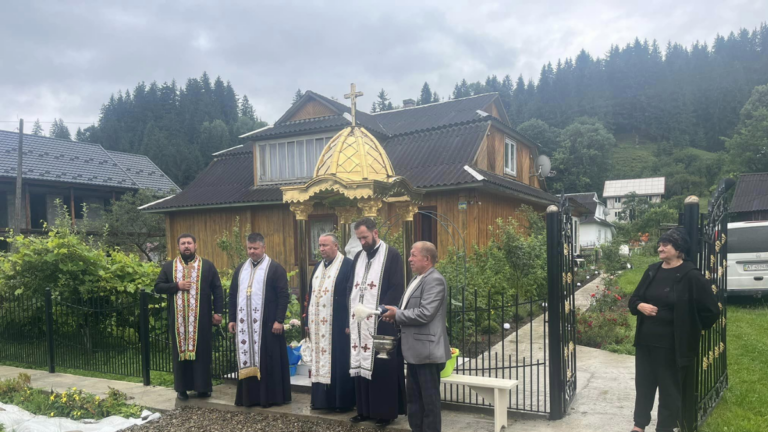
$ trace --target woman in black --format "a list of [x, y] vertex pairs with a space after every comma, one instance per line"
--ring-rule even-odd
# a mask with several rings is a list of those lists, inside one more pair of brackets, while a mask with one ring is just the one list
[[644, 431], [651, 420], [651, 413], [657, 388], [660, 392], [656, 432], [667, 432], [679, 427], [681, 431], [694, 430], [683, 417], [684, 406], [695, 403], [692, 399], [694, 366], [702, 330], [708, 329], [718, 320], [720, 312], [718, 302], [706, 279], [693, 263], [685, 260], [684, 251], [688, 250], [689, 241], [683, 229], [674, 229], [662, 235], [657, 243], [660, 262], [650, 265], [629, 301], [630, 312], [638, 317], [634, 344], [636, 348], [636, 396], [633, 431]]

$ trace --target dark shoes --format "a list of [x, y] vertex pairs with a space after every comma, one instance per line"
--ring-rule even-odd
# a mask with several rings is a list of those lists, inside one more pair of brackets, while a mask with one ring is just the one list
[[364, 421], [369, 420], [369, 417], [361, 416], [362, 415], [357, 415], [349, 419], [349, 421], [352, 423], [359, 423]]
[[198, 392], [197, 395], [198, 398], [209, 398], [211, 395], [211, 393], [209, 392]]
[[393, 422], [393, 420], [380, 419], [375, 422], [375, 426], [379, 427], [383, 427], [382, 428], [387, 426]]
[[189, 397], [186, 391], [182, 392], [177, 392], [177, 399], [184, 401], [186, 401], [190, 398]]

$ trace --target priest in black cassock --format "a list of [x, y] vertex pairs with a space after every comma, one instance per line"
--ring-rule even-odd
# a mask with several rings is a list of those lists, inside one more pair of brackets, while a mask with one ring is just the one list
[[209, 397], [212, 390], [211, 368], [212, 360], [212, 326], [221, 324], [223, 309], [223, 291], [219, 275], [213, 263], [196, 255], [196, 238], [190, 234], [182, 234], [177, 241], [181, 256], [164, 264], [154, 286], [155, 293], [168, 295], [169, 302], [172, 306], [169, 318], [169, 330], [172, 334], [173, 350], [174, 388], [180, 400], [188, 400], [187, 391], [195, 391], [199, 397]]
[[229, 297], [229, 331], [234, 334], [238, 351], [239, 378], [235, 402], [237, 406], [252, 406], [259, 405], [266, 408], [276, 404], [280, 405], [291, 401], [290, 374], [283, 323], [289, 302], [288, 282], [286, 270], [267, 255], [264, 236], [258, 233], [251, 233], [247, 238], [247, 250], [249, 259], [237, 267], [230, 286]]
[[312, 386], [311, 399], [311, 409], [323, 409], [334, 410], [338, 412], [351, 410], [355, 405], [355, 388], [354, 379], [350, 376], [349, 295], [352, 284], [354, 266], [353, 261], [340, 253], [338, 239], [335, 234], [330, 233], [322, 235], [319, 239], [319, 249], [322, 259], [315, 267], [310, 280], [308, 295], [307, 319], [308, 323], [307, 333], [310, 341], [310, 365]]
[[399, 343], [388, 359], [375, 358], [372, 335], [397, 336], [397, 331], [392, 323], [381, 321], [374, 315], [359, 323], [355, 319], [354, 307], [360, 303], [371, 309], [378, 309], [378, 305], [398, 305], [404, 291], [404, 267], [400, 252], [379, 239], [375, 222], [369, 218], [364, 218], [354, 224], [355, 233], [363, 249], [356, 254], [354, 261], [355, 266], [350, 298], [350, 374], [355, 377], [357, 415], [349, 420], [356, 423], [375, 418], [377, 426], [387, 426], [399, 416], [406, 414], [406, 407], [404, 361]]

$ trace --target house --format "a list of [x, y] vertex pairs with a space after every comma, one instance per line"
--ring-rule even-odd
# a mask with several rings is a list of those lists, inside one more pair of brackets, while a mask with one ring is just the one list
[[730, 211], [732, 215], [730, 220], [734, 222], [751, 221], [764, 221], [768, 220], [768, 173], [740, 174], [732, 201]]
[[[147, 188], [164, 194], [177, 192], [179, 187], [145, 156], [104, 150], [100, 145], [24, 134], [23, 138], [22, 175], [22, 233], [41, 233], [45, 224], [54, 223], [56, 216], [55, 200], [59, 200], [69, 208], [73, 222], [83, 218], [83, 204], [89, 205], [88, 219], [98, 220], [104, 207], [112, 200], [127, 192]], [[6, 232], [15, 226], [15, 198], [18, 156], [19, 132], [0, 131], [0, 232]]]
[[[522, 223], [524, 219], [518, 211], [524, 203], [541, 212], [557, 201], [534, 172], [534, 163], [539, 151], [539, 146], [511, 127], [498, 95], [491, 93], [467, 98], [373, 114], [356, 112], [356, 124], [367, 131], [385, 151], [395, 175], [404, 177], [410, 185], [425, 192], [418, 208], [445, 216], [462, 236], [466, 246], [487, 244], [491, 235], [488, 229], [499, 218], [514, 217]], [[238, 219], [242, 226], [265, 234], [269, 254], [290, 270], [296, 268], [298, 262], [295, 215], [284, 201], [281, 187], [304, 184], [314, 176], [318, 161], [326, 146], [335, 135], [351, 125], [351, 108], [346, 105], [308, 90], [275, 124], [243, 135], [243, 144], [217, 154], [209, 166], [183, 191], [172, 197], [145, 207], [145, 211], [165, 214], [168, 239], [175, 239], [181, 232], [192, 232], [197, 236], [199, 252], [219, 266], [230, 265], [225, 254], [215, 246], [216, 239]], [[433, 217], [419, 213], [414, 218], [415, 239], [435, 242], [442, 257], [460, 241], [455, 233], [450, 233]], [[339, 214], [327, 205], [315, 204], [307, 222], [308, 244], [304, 245], [312, 264], [318, 236], [339, 226]], [[396, 213], [393, 203], [377, 210], [381, 221], [391, 221]]]
[[608, 213], [605, 219], [609, 222], [614, 222], [618, 220], [620, 212], [623, 210], [623, 206], [626, 199], [630, 194], [634, 194], [639, 197], [647, 199], [651, 202], [656, 203], [660, 203], [665, 193], [665, 177], [654, 178], [615, 180], [606, 181], [604, 185], [603, 199], [606, 199]]
[[578, 236], [576, 239], [581, 249], [592, 249], [600, 245], [611, 241], [615, 233], [615, 227], [606, 218], [608, 210], [605, 204], [598, 199], [597, 192], [588, 193], [566, 194], [569, 199], [577, 202], [588, 209], [578, 220]]

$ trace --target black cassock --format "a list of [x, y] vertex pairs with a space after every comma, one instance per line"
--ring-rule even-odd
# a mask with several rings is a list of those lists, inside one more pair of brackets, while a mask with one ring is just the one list
[[176, 312], [175, 307], [175, 294], [179, 291], [178, 286], [174, 279], [174, 260], [167, 262], [163, 265], [154, 287], [155, 292], [159, 294], [167, 294], [170, 307], [169, 318], [169, 329], [173, 352], [174, 390], [178, 392], [190, 391], [201, 392], [212, 392], [211, 370], [212, 358], [212, 317], [213, 313], [221, 315], [223, 311], [223, 292], [219, 274], [212, 262], [202, 258], [199, 303], [198, 328], [197, 344], [195, 360], [189, 360], [179, 361], [179, 357], [175, 327]]
[[[335, 281], [333, 307], [331, 361], [331, 384], [312, 383], [311, 404], [313, 409], [352, 409], [355, 405], [355, 387], [354, 380], [350, 375], [350, 336], [345, 332], [349, 325], [349, 297], [354, 277], [354, 262], [346, 256], [342, 263]], [[311, 307], [312, 291], [312, 281], [316, 272], [326, 264], [322, 262], [317, 264], [310, 278], [310, 286], [308, 294], [310, 301], [307, 310]]]
[[[288, 362], [287, 347], [284, 334], [276, 335], [272, 331], [275, 322], [283, 323], [286, 313], [289, 301], [288, 283], [286, 270], [272, 259], [266, 277], [261, 334], [260, 369], [261, 380], [257, 377], [248, 377], [238, 381], [235, 405], [248, 407], [258, 405], [266, 407], [276, 404], [283, 404], [291, 401], [291, 394], [290, 371]], [[243, 265], [254, 265], [249, 260], [237, 267], [233, 276], [229, 293], [229, 316], [230, 322], [234, 322], [236, 316], [238, 293], [240, 271]]]
[[[376, 419], [393, 420], [399, 415], [406, 415], [406, 397], [404, 363], [400, 344], [398, 340], [397, 348], [388, 360], [374, 357], [374, 367], [371, 381], [361, 376], [355, 378], [357, 411], [359, 415]], [[380, 292], [379, 303], [385, 305], [398, 306], [404, 292], [405, 279], [403, 262], [400, 253], [390, 245], [388, 255], [384, 264], [383, 275]], [[378, 322], [377, 335], [397, 336], [397, 331], [393, 324], [382, 321]], [[367, 255], [371, 260], [381, 248], [377, 248]], [[363, 250], [356, 254], [354, 261], [357, 264], [360, 253], [367, 253]]]

